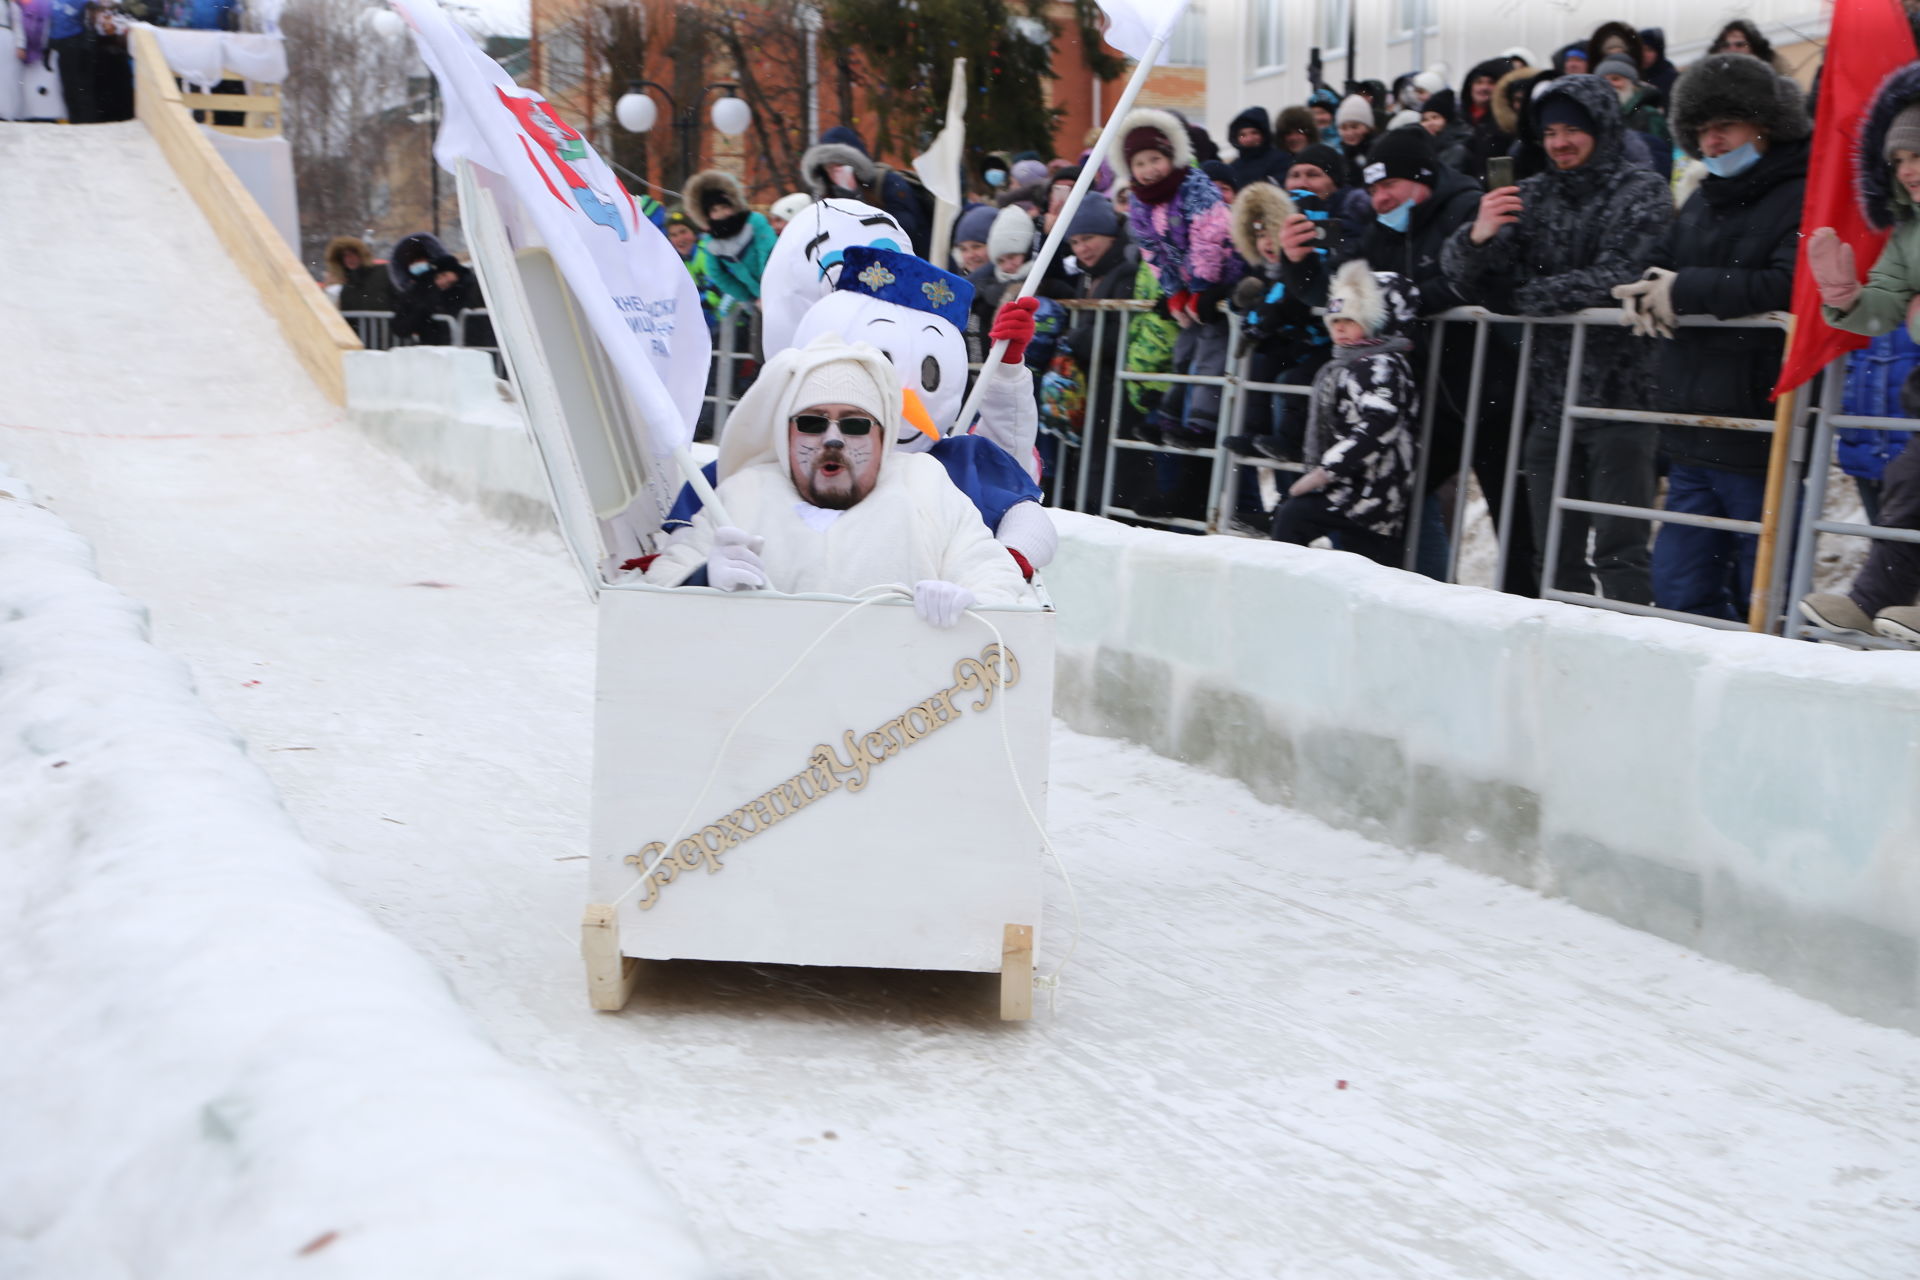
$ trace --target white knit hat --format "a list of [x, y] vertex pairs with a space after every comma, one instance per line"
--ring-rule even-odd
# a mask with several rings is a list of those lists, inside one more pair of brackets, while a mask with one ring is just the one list
[[845, 404], [861, 409], [884, 421], [885, 396], [866, 367], [856, 361], [843, 359], [824, 362], [808, 372], [799, 387], [793, 402], [796, 411], [827, 404]]
[[1371, 103], [1361, 95], [1355, 94], [1343, 99], [1335, 113], [1335, 126], [1352, 121], [1365, 124], [1372, 129], [1375, 125], [1375, 115]]
[[1417, 125], [1421, 124], [1422, 117], [1421, 113], [1408, 109], [1403, 109], [1389, 119], [1387, 127], [1389, 132], [1410, 125]]
[[812, 203], [812, 196], [803, 192], [795, 192], [782, 197], [771, 205], [769, 209], [770, 216], [788, 223], [801, 211]]
[[1032, 254], [1035, 234], [1032, 215], [1018, 205], [1009, 205], [998, 213], [988, 233], [987, 243], [990, 260], [996, 261], [1005, 254]]
[[1414, 76], [1412, 82], [1414, 86], [1425, 91], [1430, 94], [1439, 92], [1447, 87], [1445, 79], [1434, 71], [1428, 70]]

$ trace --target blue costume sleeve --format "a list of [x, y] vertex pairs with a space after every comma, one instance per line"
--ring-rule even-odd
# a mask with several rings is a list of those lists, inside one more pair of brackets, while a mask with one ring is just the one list
[[[669, 513], [663, 522], [662, 532], [670, 534], [690, 524], [694, 516], [702, 509], [703, 503], [690, 484], [683, 484]], [[702, 472], [710, 485], [717, 485], [717, 459], [702, 467]]]
[[947, 471], [952, 482], [974, 502], [989, 530], [995, 530], [1008, 509], [1021, 501], [1038, 500], [1042, 495], [1041, 488], [1007, 452], [992, 441], [980, 436], [956, 435], [940, 440], [929, 452]]

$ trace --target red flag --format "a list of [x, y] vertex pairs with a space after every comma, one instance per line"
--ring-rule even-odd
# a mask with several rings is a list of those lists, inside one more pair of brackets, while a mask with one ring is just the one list
[[1888, 236], [1868, 226], [1858, 207], [1853, 180], [1854, 141], [1881, 81], [1894, 70], [1917, 59], [1913, 34], [1899, 0], [1836, 0], [1826, 47], [1800, 226], [1802, 232], [1791, 309], [1796, 319], [1792, 342], [1774, 394], [1778, 396], [1804, 383], [1840, 353], [1868, 345], [1868, 338], [1832, 328], [1821, 317], [1820, 296], [1805, 256], [1811, 232], [1828, 226], [1853, 247], [1858, 267], [1865, 272], [1877, 258]]

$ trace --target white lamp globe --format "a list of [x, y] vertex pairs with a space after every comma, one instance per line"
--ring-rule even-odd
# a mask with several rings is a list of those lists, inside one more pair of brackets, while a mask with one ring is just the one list
[[374, 34], [383, 39], [392, 40], [402, 37], [406, 30], [405, 21], [391, 9], [381, 8], [368, 11], [367, 24]]
[[750, 105], [741, 98], [729, 96], [716, 100], [711, 110], [711, 119], [714, 126], [720, 133], [731, 136], [744, 133], [753, 121]]
[[650, 131], [657, 121], [657, 106], [649, 96], [643, 93], [629, 92], [618, 99], [615, 108], [616, 118], [621, 127], [629, 132], [642, 133]]

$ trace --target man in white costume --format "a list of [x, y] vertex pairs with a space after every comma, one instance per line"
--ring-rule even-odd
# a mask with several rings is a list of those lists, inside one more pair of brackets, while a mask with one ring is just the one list
[[898, 433], [902, 396], [895, 367], [876, 348], [826, 335], [805, 347], [776, 354], [730, 417], [718, 460], [718, 497], [736, 525], [718, 527], [704, 508], [647, 570], [647, 581], [663, 585], [705, 585], [724, 590], [770, 588], [781, 592], [849, 595], [887, 583], [910, 586], [919, 616], [937, 626], [953, 626], [970, 606], [1031, 601], [1031, 592], [1014, 560], [987, 530], [974, 503], [958, 490], [934, 458], [889, 448]]

